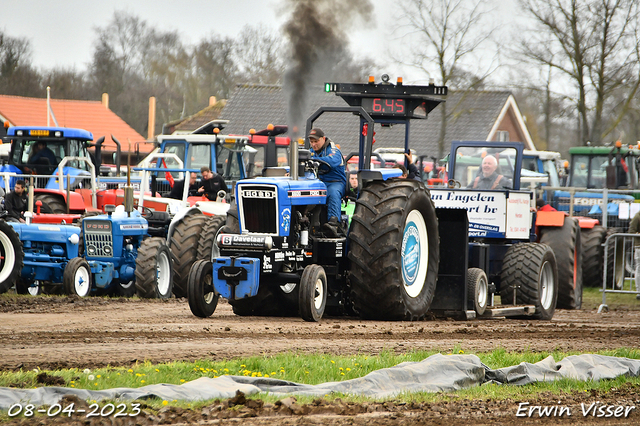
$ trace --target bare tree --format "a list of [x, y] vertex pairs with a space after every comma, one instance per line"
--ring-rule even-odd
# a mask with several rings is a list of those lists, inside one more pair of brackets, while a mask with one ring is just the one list
[[24, 38], [17, 38], [11, 37], [0, 32], [0, 94], [17, 95], [39, 97], [44, 97], [45, 93], [42, 87], [41, 76], [36, 69], [31, 66], [31, 49], [29, 41]]
[[284, 49], [284, 41], [275, 32], [267, 31], [260, 27], [247, 25], [241, 30], [234, 47], [234, 56], [239, 72], [239, 79], [244, 82], [262, 84], [281, 84], [285, 68], [284, 58], [281, 53]]
[[[495, 68], [492, 63], [488, 64], [485, 70], [479, 72], [478, 57], [471, 57], [489, 43], [496, 27], [487, 22], [488, 11], [485, 7], [486, 2], [478, 0], [403, 0], [400, 3], [401, 14], [396, 30], [402, 34], [401, 39], [405, 48], [397, 54], [392, 55], [397, 62], [420, 70], [429, 78], [435, 80], [437, 76], [440, 84], [449, 85], [451, 90], [467, 90], [479, 88]], [[442, 117], [438, 146], [438, 159], [444, 155], [447, 124], [457, 106], [448, 106], [444, 103], [439, 106]]]
[[[520, 54], [532, 63], [559, 70], [564, 80], [556, 81], [556, 86], [567, 98], [571, 98], [577, 110], [580, 131], [579, 140], [583, 145], [589, 141], [598, 144], [613, 131], [622, 118], [628, 111], [632, 101], [637, 94], [640, 81], [638, 38], [637, 26], [640, 15], [640, 0], [520, 0], [527, 14], [533, 18], [535, 25], [522, 40]], [[610, 119], [604, 119], [615, 110], [605, 111], [608, 97], [622, 86], [626, 88], [625, 100], [615, 111], [615, 115]]]

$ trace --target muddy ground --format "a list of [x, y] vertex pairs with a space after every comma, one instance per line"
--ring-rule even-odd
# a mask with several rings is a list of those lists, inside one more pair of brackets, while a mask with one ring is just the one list
[[[467, 352], [488, 351], [500, 347], [510, 351], [530, 351], [573, 350], [585, 352], [623, 347], [640, 348], [640, 303], [619, 306], [607, 313], [598, 314], [593, 306], [581, 311], [557, 311], [552, 322], [504, 319], [461, 321], [435, 320], [410, 323], [402, 322], [363, 321], [351, 318], [327, 318], [318, 323], [308, 323], [298, 318], [239, 317], [233, 314], [229, 305], [221, 301], [213, 317], [202, 319], [193, 316], [185, 299], [157, 300], [50, 297], [0, 296], [0, 370], [69, 368], [94, 368], [109, 365], [127, 365], [147, 360], [154, 362], [204, 359], [220, 360], [255, 355], [268, 355], [283, 352], [326, 353], [345, 355], [359, 353], [376, 354], [385, 349], [401, 353], [416, 349], [448, 351], [459, 346]], [[516, 418], [517, 401], [462, 401], [455, 399], [437, 404], [401, 405], [390, 403], [351, 404], [321, 400], [303, 407], [288, 400], [276, 405], [237, 404], [232, 401], [220, 401], [199, 412], [168, 408], [127, 420], [140, 424], [195, 422], [206, 424], [262, 424], [285, 425], [326, 424], [335, 425], [358, 424], [447, 424], [471, 421], [477, 425], [511, 422], [526, 424], [534, 419]], [[576, 406], [572, 417], [538, 419], [534, 422], [594, 424], [640, 424], [640, 390], [630, 385], [606, 395], [542, 395], [538, 401], [527, 401], [534, 405], [560, 405]], [[609, 419], [585, 417], [579, 414], [581, 401], [590, 404], [596, 400], [610, 404], [637, 405], [628, 418]], [[65, 420], [53, 418], [45, 420], [47, 424]]]

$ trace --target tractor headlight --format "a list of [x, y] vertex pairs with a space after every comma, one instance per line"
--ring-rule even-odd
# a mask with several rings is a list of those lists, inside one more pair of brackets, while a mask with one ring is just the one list
[[73, 244], [78, 244], [79, 242], [79, 235], [77, 234], [72, 234], [68, 239], [69, 242]]

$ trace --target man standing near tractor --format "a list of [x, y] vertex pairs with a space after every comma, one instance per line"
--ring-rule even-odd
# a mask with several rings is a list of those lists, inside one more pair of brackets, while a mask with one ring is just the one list
[[6, 195], [4, 201], [6, 210], [8, 214], [7, 218], [9, 221], [25, 223], [24, 213], [27, 209], [27, 193], [25, 190], [26, 185], [24, 180], [21, 179], [16, 181], [13, 191]]
[[205, 196], [212, 201], [216, 201], [218, 192], [221, 190], [228, 192], [228, 190], [223, 178], [218, 174], [214, 174], [209, 167], [205, 166], [201, 168], [201, 173], [203, 178], [202, 185], [198, 190], [198, 193], [201, 193]]
[[313, 159], [318, 159], [323, 163], [319, 169], [319, 179], [327, 186], [327, 198], [328, 222], [323, 225], [323, 229], [332, 237], [337, 237], [345, 234], [340, 224], [341, 210], [341, 202], [346, 190], [346, 177], [344, 163], [344, 159], [341, 152], [333, 142], [325, 136], [324, 132], [318, 128], [313, 128], [309, 133], [308, 137], [311, 147], [311, 155]]

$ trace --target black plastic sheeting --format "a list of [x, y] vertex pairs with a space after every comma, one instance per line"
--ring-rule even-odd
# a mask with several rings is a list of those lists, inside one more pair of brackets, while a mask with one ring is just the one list
[[393, 367], [374, 371], [363, 377], [339, 382], [331, 382], [315, 385], [300, 384], [276, 379], [238, 376], [224, 376], [217, 378], [204, 377], [180, 385], [166, 384], [150, 385], [138, 388], [116, 388], [98, 391], [59, 387], [46, 387], [31, 389], [0, 388], [0, 409], [8, 409], [15, 404], [53, 405], [65, 395], [73, 395], [85, 400], [130, 400], [156, 398], [170, 401], [174, 400], [191, 401], [234, 397], [237, 389], [248, 395], [264, 392], [279, 395], [302, 395], [323, 396], [333, 393], [359, 395], [374, 398], [387, 398], [401, 393], [453, 391], [489, 383], [521, 385], [537, 382], [545, 382], [568, 378], [582, 381], [612, 379], [623, 375], [630, 376], [640, 376], [640, 360], [589, 354], [569, 356], [557, 363], [551, 356], [535, 364], [526, 363], [493, 370], [484, 365], [476, 355], [447, 355], [435, 354], [419, 362], [405, 362]]

